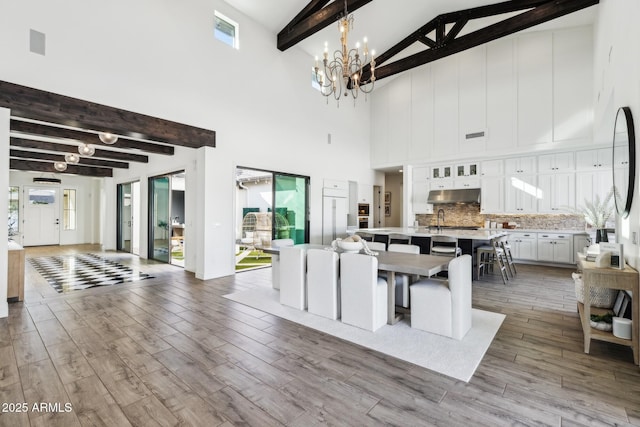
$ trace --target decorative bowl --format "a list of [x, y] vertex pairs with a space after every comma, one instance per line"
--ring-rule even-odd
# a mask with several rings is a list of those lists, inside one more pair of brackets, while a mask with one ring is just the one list
[[359, 242], [350, 242], [341, 240], [337, 242], [337, 244], [340, 249], [345, 252], [359, 252], [363, 247], [363, 246], [362, 242], [358, 241]]

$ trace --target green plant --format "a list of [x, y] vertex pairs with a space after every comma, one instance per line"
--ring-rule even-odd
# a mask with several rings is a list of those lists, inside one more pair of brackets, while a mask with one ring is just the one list
[[574, 211], [582, 214], [586, 222], [597, 229], [605, 228], [606, 223], [613, 214], [613, 205], [611, 202], [615, 191], [612, 188], [607, 194], [604, 199], [601, 200], [599, 195], [595, 195], [595, 200], [591, 202], [585, 199], [585, 204]]

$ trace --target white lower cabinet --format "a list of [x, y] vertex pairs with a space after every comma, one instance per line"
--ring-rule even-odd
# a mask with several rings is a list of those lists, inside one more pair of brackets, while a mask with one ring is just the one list
[[513, 258], [521, 260], [530, 260], [534, 261], [537, 260], [537, 233], [527, 233], [523, 232], [521, 233], [509, 233], [509, 241]]
[[538, 251], [538, 261], [543, 261], [572, 264], [574, 259], [573, 252], [573, 236], [565, 234], [542, 233], [538, 233], [537, 243]]

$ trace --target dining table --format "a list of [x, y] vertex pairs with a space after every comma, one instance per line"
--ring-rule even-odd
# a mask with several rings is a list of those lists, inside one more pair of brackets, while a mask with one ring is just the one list
[[[424, 254], [418, 254], [399, 252], [378, 251], [380, 252], [374, 252], [378, 262], [378, 271], [386, 272], [388, 289], [387, 296], [387, 323], [393, 325], [403, 318], [403, 313], [396, 313], [395, 292], [395, 273], [404, 274], [417, 275], [423, 277], [432, 277], [445, 270], [452, 258], [445, 256], [436, 256]], [[304, 250], [311, 249], [319, 249], [332, 250], [330, 246], [317, 244], [299, 244], [295, 246]], [[265, 247], [261, 248], [264, 252], [272, 254], [280, 254], [280, 248]], [[337, 252], [343, 252], [338, 248]]]
[[418, 275], [424, 277], [432, 277], [445, 270], [452, 257], [409, 253], [381, 251], [377, 253], [378, 265], [378, 270], [387, 272], [387, 284], [388, 288], [387, 301], [387, 324], [392, 325], [396, 323], [403, 318], [403, 313], [396, 313], [395, 292], [395, 273], [403, 274]]

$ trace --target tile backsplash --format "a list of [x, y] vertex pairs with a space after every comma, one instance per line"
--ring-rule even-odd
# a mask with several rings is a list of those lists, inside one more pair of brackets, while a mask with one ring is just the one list
[[484, 227], [485, 220], [494, 221], [500, 224], [507, 222], [514, 222], [518, 224], [518, 228], [529, 229], [550, 229], [573, 230], [584, 230], [586, 224], [582, 215], [569, 213], [565, 214], [484, 214], [480, 213], [480, 205], [476, 203], [469, 204], [444, 204], [434, 205], [434, 214], [416, 214], [416, 219], [420, 226], [435, 226], [437, 222], [437, 213], [438, 209], [443, 209], [445, 216], [445, 220], [444, 225], [467, 226], [471, 226]]

